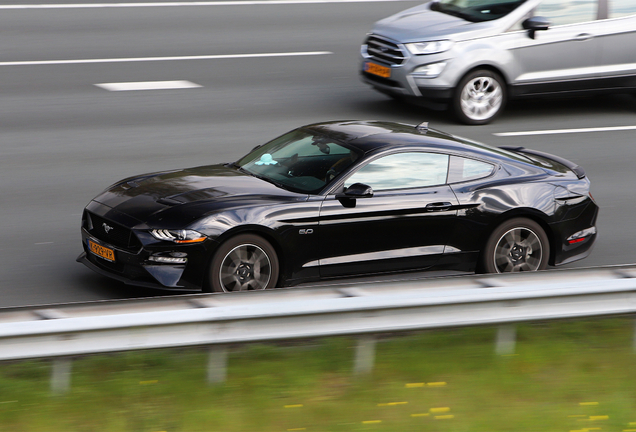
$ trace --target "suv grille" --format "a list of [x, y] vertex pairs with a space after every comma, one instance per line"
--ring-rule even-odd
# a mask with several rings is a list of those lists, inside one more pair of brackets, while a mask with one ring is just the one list
[[[123, 249], [134, 251], [138, 250], [142, 245], [131, 230], [121, 225], [101, 217], [89, 212], [86, 213], [87, 220], [87, 224], [86, 228], [93, 237], [112, 245]], [[109, 227], [108, 232], [106, 227]]]
[[375, 35], [370, 35], [366, 42], [367, 46], [367, 53], [374, 58], [390, 64], [402, 64], [405, 60], [404, 54], [397, 44]]

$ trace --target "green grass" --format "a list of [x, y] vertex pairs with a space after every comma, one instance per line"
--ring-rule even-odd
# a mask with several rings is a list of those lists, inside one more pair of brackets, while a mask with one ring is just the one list
[[272, 345], [258, 344], [235, 347], [230, 351], [227, 383], [217, 386], [206, 386], [206, 350], [199, 349], [136, 352], [79, 358], [73, 364], [72, 391], [60, 397], [49, 394], [50, 364], [46, 360], [0, 364], [0, 431], [129, 432], [190, 431], [347, 431], [516, 432], [623, 431], [636, 430], [636, 354], [632, 351], [633, 319], [620, 319], [518, 325], [516, 355], [498, 357], [494, 352], [495, 328], [466, 328], [383, 338], [377, 345], [375, 368], [370, 376], [356, 377], [351, 374], [355, 338], [337, 338]]

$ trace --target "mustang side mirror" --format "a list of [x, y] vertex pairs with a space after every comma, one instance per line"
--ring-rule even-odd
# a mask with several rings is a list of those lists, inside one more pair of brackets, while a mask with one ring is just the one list
[[373, 196], [373, 191], [371, 187], [365, 184], [359, 183], [355, 183], [350, 186], [344, 190], [344, 196], [351, 198], [367, 198]]
[[529, 36], [531, 39], [535, 39], [535, 35], [536, 31], [544, 31], [549, 29], [550, 23], [548, 19], [544, 17], [539, 16], [535, 16], [527, 19], [522, 22], [523, 28], [529, 31]]
[[357, 198], [368, 198], [373, 196], [373, 191], [371, 187], [367, 185], [360, 183], [355, 183], [350, 186], [344, 190], [344, 192], [336, 195], [336, 199], [338, 199], [344, 207], [352, 208], [355, 207]]

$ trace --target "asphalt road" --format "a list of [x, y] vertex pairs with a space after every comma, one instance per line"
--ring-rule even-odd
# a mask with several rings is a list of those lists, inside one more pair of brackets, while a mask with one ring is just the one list
[[[636, 179], [633, 163], [636, 159], [635, 130], [508, 136], [493, 135], [507, 132], [636, 126], [636, 99], [626, 95], [584, 99], [513, 103], [496, 123], [479, 127], [460, 126], [447, 114], [401, 104], [373, 91], [359, 81], [357, 72], [359, 46], [374, 21], [418, 3], [402, 2], [354, 3], [149, 7], [12, 8], [0, 1], [0, 201], [0, 307], [161, 295], [154, 291], [129, 287], [99, 276], [74, 261], [81, 250], [79, 226], [82, 209], [93, 196], [120, 178], [140, 173], [235, 160], [255, 146], [298, 125], [336, 119], [376, 119], [417, 123], [428, 120], [433, 127], [495, 145], [520, 145], [561, 155], [583, 165], [592, 181], [592, 193], [601, 207], [598, 242], [590, 257], [569, 267], [636, 263], [636, 253], [630, 245], [635, 236], [631, 226]], [[201, 87], [185, 89], [133, 91], [108, 91], [95, 84], [187, 80]], [[277, 52], [277, 57], [243, 56]]]

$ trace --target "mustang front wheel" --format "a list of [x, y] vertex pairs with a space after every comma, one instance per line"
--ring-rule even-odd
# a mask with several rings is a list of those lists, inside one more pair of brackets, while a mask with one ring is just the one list
[[500, 273], [543, 270], [547, 267], [549, 255], [549, 240], [541, 226], [532, 220], [524, 218], [515, 218], [505, 222], [495, 229], [488, 241], [482, 255], [482, 262], [483, 270], [488, 273]]
[[210, 292], [227, 292], [261, 290], [274, 287], [278, 279], [279, 267], [278, 260], [274, 249], [269, 242], [259, 236], [250, 234], [242, 234], [231, 238], [221, 245], [212, 259], [209, 272], [209, 279], [203, 290]]

